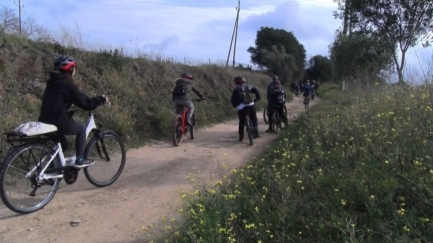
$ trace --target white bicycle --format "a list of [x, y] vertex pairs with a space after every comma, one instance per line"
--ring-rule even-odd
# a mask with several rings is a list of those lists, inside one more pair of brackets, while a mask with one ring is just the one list
[[[49, 203], [54, 196], [62, 179], [68, 184], [73, 184], [77, 179], [80, 168], [74, 168], [75, 156], [65, 158], [61, 143], [56, 134], [57, 128], [52, 125], [32, 122], [36, 129], [26, 134], [14, 132], [5, 133], [8, 143], [12, 145], [0, 167], [0, 196], [5, 205], [13, 211], [22, 214], [31, 213], [41, 209]], [[104, 187], [110, 185], [116, 181], [122, 173], [126, 160], [126, 152], [124, 143], [114, 131], [97, 128], [93, 113], [89, 112], [86, 130], [86, 139], [92, 131], [93, 136], [85, 147], [84, 157], [95, 161], [94, 165], [83, 168], [85, 176], [90, 183], [98, 187]], [[103, 126], [99, 123], [99, 127]]]

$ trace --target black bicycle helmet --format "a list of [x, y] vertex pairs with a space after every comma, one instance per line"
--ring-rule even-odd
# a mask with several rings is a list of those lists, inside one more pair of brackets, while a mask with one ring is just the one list
[[57, 58], [54, 62], [54, 68], [55, 70], [66, 71], [70, 71], [71, 68], [76, 67], [76, 63], [75, 59], [71, 56], [64, 55]]
[[234, 82], [239, 85], [242, 84], [246, 83], [245, 77], [244, 79], [242, 76], [238, 76], [234, 78]]
[[182, 75], [181, 73], [181, 78], [187, 79], [190, 80], [194, 80], [193, 76], [189, 73], [183, 73]]
[[273, 76], [272, 79], [273, 83], [274, 82], [278, 80], [278, 76]]

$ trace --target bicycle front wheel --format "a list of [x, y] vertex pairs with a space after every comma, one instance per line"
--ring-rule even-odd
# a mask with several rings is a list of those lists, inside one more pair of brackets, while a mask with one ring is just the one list
[[181, 129], [182, 125], [182, 119], [181, 115], [176, 115], [175, 119], [174, 120], [172, 134], [172, 139], [173, 143], [175, 146], [179, 146], [182, 140], [182, 133]]
[[263, 111], [263, 117], [265, 124], [269, 124], [267, 113], [267, 107], [265, 107]]
[[86, 147], [84, 155], [87, 159], [95, 160], [95, 162], [92, 166], [84, 168], [84, 172], [87, 179], [90, 183], [98, 187], [104, 187], [112, 184], [119, 178], [124, 168], [126, 160], [126, 151], [125, 146], [119, 135], [112, 131], [105, 131], [99, 136], [93, 137]]
[[[59, 186], [60, 178], [50, 179], [40, 181], [36, 180], [39, 173], [40, 169], [45, 167], [54, 151], [51, 147], [46, 144], [40, 143], [28, 143], [15, 148], [7, 154], [0, 168], [0, 195], [2, 200], [7, 207], [13, 211], [22, 214], [31, 213], [41, 209], [51, 201], [55, 194]], [[57, 155], [52, 162], [53, 169], [61, 166]], [[59, 175], [60, 172], [50, 173], [50, 175]]]

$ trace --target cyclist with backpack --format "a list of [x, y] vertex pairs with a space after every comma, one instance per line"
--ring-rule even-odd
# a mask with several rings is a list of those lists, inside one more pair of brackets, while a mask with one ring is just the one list
[[193, 77], [190, 73], [183, 73], [180, 78], [175, 81], [175, 86], [172, 92], [172, 100], [176, 109], [176, 113], [180, 113], [177, 107], [189, 107], [190, 109], [187, 115], [187, 121], [188, 125], [192, 125], [191, 119], [194, 112], [194, 105], [191, 100], [192, 99], [190, 94], [192, 90], [201, 100], [205, 99], [203, 95], [194, 87], [192, 83]]
[[[283, 89], [282, 88], [281, 83], [277, 78], [273, 80], [273, 82], [268, 87], [268, 95], [267, 93], [268, 101], [267, 114], [269, 118], [271, 117], [271, 113], [273, 109], [277, 109], [279, 115], [287, 128], [288, 124], [288, 120], [284, 112], [284, 108], [286, 95]], [[273, 131], [272, 130], [272, 124], [273, 123], [269, 122], [269, 128], [264, 132], [268, 133], [275, 132]]]
[[311, 95], [311, 86], [309, 80], [306, 80], [306, 81], [303, 86], [303, 97], [307, 97]]
[[[245, 78], [241, 77], [242, 76], [238, 76], [233, 79], [236, 85], [232, 92], [231, 98], [231, 102], [232, 106], [238, 110], [239, 123], [239, 127], [238, 131], [239, 135], [239, 141], [243, 141], [244, 134], [245, 120], [245, 116], [247, 111], [249, 111], [250, 117], [252, 121], [255, 131], [254, 135], [254, 139], [260, 137], [258, 130], [258, 121], [255, 106], [254, 108], [254, 103], [261, 99], [259, 91], [255, 87], [247, 85]], [[252, 98], [250, 93], [254, 93], [256, 98], [254, 99]]]

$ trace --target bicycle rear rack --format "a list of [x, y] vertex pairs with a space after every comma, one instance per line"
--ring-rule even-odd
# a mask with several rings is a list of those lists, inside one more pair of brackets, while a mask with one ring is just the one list
[[46, 134], [33, 136], [29, 136], [23, 135], [13, 132], [7, 132], [3, 134], [6, 136], [6, 142], [12, 146], [14, 148], [26, 143], [36, 142], [41, 143], [46, 143], [51, 140], [50, 134]]

